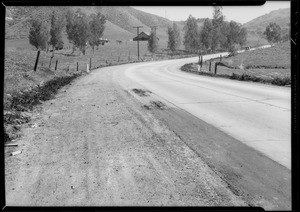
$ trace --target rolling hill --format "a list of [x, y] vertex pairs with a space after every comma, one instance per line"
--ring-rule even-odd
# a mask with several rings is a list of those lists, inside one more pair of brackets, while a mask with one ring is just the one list
[[258, 17], [248, 22], [243, 25], [247, 30], [248, 32], [247, 41], [247, 45], [252, 46], [256, 46], [268, 44], [268, 42], [265, 37], [264, 32], [266, 28], [269, 23], [273, 22], [277, 24], [281, 27], [282, 31], [282, 36], [288, 37], [289, 30], [290, 24], [290, 9], [288, 8], [284, 8], [286, 9], [281, 9], [272, 11], [269, 13]]
[[136, 29], [132, 26], [144, 26], [140, 31], [150, 32], [150, 26], [158, 26], [157, 32], [158, 36], [160, 36], [162, 40], [165, 40], [167, 35], [166, 34], [167, 27], [173, 23], [167, 19], [154, 15], [140, 11], [130, 7], [108, 7], [100, 7], [96, 6], [90, 7], [44, 7], [40, 7], [7, 7], [7, 12], [6, 17], [12, 20], [6, 20], [8, 28], [6, 30], [6, 38], [12, 39], [29, 37], [28, 35], [30, 24], [30, 19], [35, 18], [49, 22], [52, 10], [54, 10], [59, 14], [63, 14], [69, 9], [75, 10], [79, 9], [88, 15], [95, 13], [100, 12], [105, 15], [107, 19], [106, 28], [104, 35], [104, 37], [107, 37], [111, 39], [126, 40], [132, 39], [136, 34]]
[[288, 29], [290, 24], [290, 9], [288, 8], [284, 8], [286, 9], [282, 9], [276, 10], [262, 16], [260, 16], [244, 24], [243, 27], [247, 28], [248, 31], [263, 32], [269, 23], [273, 22], [277, 24], [282, 28], [280, 29]]

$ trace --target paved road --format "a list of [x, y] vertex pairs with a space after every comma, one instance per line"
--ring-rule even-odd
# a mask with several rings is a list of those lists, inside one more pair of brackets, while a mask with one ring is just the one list
[[[118, 72], [116, 78], [120, 78], [119, 76], [138, 83], [175, 106], [183, 109], [210, 124], [211, 124], [244, 143], [258, 150], [273, 160], [290, 169], [291, 169], [291, 92], [290, 88], [261, 84], [257, 83], [236, 81], [228, 79], [214, 78], [186, 73], [179, 70], [182, 65], [191, 62], [195, 62], [199, 59], [197, 58], [175, 60], [128, 65]], [[209, 55], [203, 57], [204, 60], [219, 56], [219, 55]], [[124, 85], [128, 89], [135, 86], [128, 84]]]

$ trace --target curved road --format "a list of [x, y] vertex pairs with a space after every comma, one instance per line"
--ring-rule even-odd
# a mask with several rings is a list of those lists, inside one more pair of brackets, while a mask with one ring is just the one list
[[[169, 104], [187, 111], [202, 120], [220, 129], [224, 132], [259, 151], [273, 160], [290, 169], [291, 169], [291, 89], [288, 87], [282, 87], [249, 82], [243, 82], [226, 79], [203, 76], [196, 75], [180, 71], [179, 68], [186, 63], [197, 62], [199, 58], [180, 59], [165, 61], [126, 65], [123, 69], [115, 72], [115, 79], [127, 89], [131, 89], [136, 87], [136, 83], [164, 99]], [[202, 58], [205, 60], [219, 56], [220, 54], [215, 55], [207, 55]]]

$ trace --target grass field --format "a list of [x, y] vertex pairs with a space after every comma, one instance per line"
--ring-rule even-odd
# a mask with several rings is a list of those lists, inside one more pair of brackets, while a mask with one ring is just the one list
[[223, 62], [227, 62], [230, 66], [241, 67], [245, 69], [249, 69], [253, 68], [255, 69], [259, 68], [276, 69], [286, 69], [291, 67], [290, 49], [290, 44], [289, 42], [285, 42], [277, 45], [273, 47], [264, 49], [258, 49], [254, 51], [247, 51], [242, 54], [237, 55], [237, 56], [225, 59]]
[[200, 72], [198, 72], [198, 68], [196, 63], [184, 65], [181, 70], [195, 73], [203, 75], [208, 75], [218, 77], [224, 77], [237, 80], [260, 82], [266, 83], [270, 83], [276, 85], [291, 85], [291, 79], [290, 44], [287, 42], [285, 43], [279, 44], [274, 47], [263, 49], [259, 49], [252, 51], [247, 51], [238, 55], [222, 59], [222, 65], [217, 65], [217, 74], [214, 76], [215, 64], [220, 62], [220, 59], [211, 60], [211, 72], [209, 72], [209, 61], [205, 61], [202, 67]]

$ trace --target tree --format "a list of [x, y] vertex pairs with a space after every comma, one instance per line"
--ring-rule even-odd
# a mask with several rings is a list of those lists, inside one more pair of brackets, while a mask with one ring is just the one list
[[66, 17], [67, 24], [66, 25], [66, 30], [68, 38], [71, 43], [73, 43], [73, 47], [75, 47], [79, 48], [81, 52], [85, 55], [85, 51], [89, 35], [90, 35], [89, 29], [89, 25], [87, 17], [84, 13], [82, 13], [80, 9], [74, 13], [70, 10], [67, 12]]
[[212, 45], [212, 34], [213, 28], [212, 21], [207, 18], [208, 19], [205, 19], [203, 26], [200, 33], [200, 38], [204, 48], [207, 50], [210, 50]]
[[241, 28], [239, 24], [233, 21], [232, 21], [228, 24], [228, 28], [227, 43], [227, 47], [226, 45], [227, 50], [231, 48], [236, 44], [239, 44], [239, 40], [240, 32]]
[[239, 34], [239, 38], [238, 42], [240, 46], [242, 46], [246, 44], [247, 40], [247, 32], [246, 28], [241, 28]]
[[281, 30], [280, 26], [275, 23], [270, 23], [266, 28], [265, 32], [263, 33], [266, 35], [267, 39], [270, 43], [276, 43], [280, 41], [281, 37]]
[[37, 48], [39, 50], [46, 50], [47, 48], [47, 44], [49, 40], [49, 28], [46, 23], [41, 21], [37, 19], [33, 19], [32, 21], [31, 19], [31, 26], [29, 32], [29, 40], [30, 44]]
[[218, 48], [223, 47], [226, 45], [227, 39], [225, 33], [226, 33], [228, 28], [227, 27], [224, 21], [224, 17], [225, 18], [222, 13], [222, 7], [220, 6], [214, 6], [213, 16], [212, 23], [213, 28], [212, 33], [212, 43], [211, 48], [214, 53]]
[[105, 16], [100, 13], [96, 13], [98, 14], [93, 14], [90, 16], [89, 27], [90, 31], [89, 40], [89, 44], [92, 48], [94, 54], [94, 47], [97, 46], [97, 48], [100, 44], [100, 38], [102, 37], [105, 27], [105, 25], [104, 25], [106, 21]]
[[213, 17], [213, 18], [212, 22], [213, 26], [217, 27], [222, 25], [224, 21], [225, 16], [224, 18], [222, 11], [222, 7], [220, 6], [214, 6]]
[[73, 49], [72, 54], [75, 50], [75, 46], [73, 41], [74, 39], [75, 34], [74, 29], [74, 22], [75, 14], [70, 10], [68, 10], [66, 14], [66, 29], [67, 37], [69, 41], [69, 42], [73, 44]]
[[53, 11], [51, 16], [51, 20], [50, 37], [50, 45], [52, 45], [53, 50], [54, 50], [63, 43], [62, 34], [62, 30], [64, 26], [64, 22], [59, 16], [58, 18], [58, 14]]
[[148, 41], [148, 50], [152, 53], [156, 52], [158, 48], [158, 39], [155, 32], [152, 30], [150, 35], [150, 39]]
[[190, 15], [185, 24], [184, 29], [185, 33], [184, 38], [184, 45], [186, 50], [195, 52], [195, 51], [199, 50], [200, 44], [200, 38], [198, 30], [198, 27], [196, 19], [192, 16]]
[[168, 27], [168, 32], [167, 30], [169, 40], [168, 41], [168, 47], [171, 51], [175, 51], [180, 45], [181, 41], [180, 32], [178, 27], [176, 23], [174, 21], [173, 26], [174, 27]]

